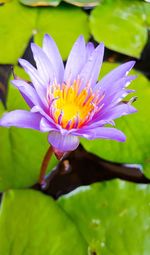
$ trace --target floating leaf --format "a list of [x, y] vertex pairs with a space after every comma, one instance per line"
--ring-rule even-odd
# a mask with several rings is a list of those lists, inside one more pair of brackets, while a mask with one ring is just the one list
[[63, 58], [67, 58], [70, 49], [73, 43], [80, 34], [84, 35], [86, 39], [89, 37], [88, 19], [86, 14], [81, 10], [75, 7], [69, 7], [61, 6], [55, 9], [51, 7], [44, 8], [40, 7], [36, 8], [31, 8], [24, 6], [20, 4], [16, 1], [12, 1], [12, 2], [0, 7], [0, 32], [1, 34], [0, 47], [2, 50], [0, 52], [0, 63], [8, 64], [12, 63], [17, 63], [18, 58], [22, 56], [26, 48], [31, 37], [35, 35], [36, 42], [41, 42], [41, 39], [45, 33], [49, 33], [50, 35], [54, 37], [60, 48]]
[[91, 31], [94, 37], [98, 42], [103, 41], [108, 48], [119, 52], [131, 56], [139, 58], [148, 38], [148, 34], [147, 29], [150, 25], [150, 18], [149, 20], [150, 12], [150, 8], [149, 4], [142, 1], [135, 1], [137, 0], [131, 1], [127, 0], [121, 1], [119, 0], [115, 1], [111, 0], [109, 1], [104, 1], [97, 7], [93, 11], [90, 17], [90, 21]]
[[58, 6], [61, 0], [20, 0], [21, 3], [25, 5], [34, 7], [37, 6], [56, 6], [54, 7]]
[[7, 3], [12, 0], [0, 0], [0, 5]]
[[149, 218], [150, 210], [150, 190], [148, 185], [137, 185], [117, 180], [113, 181], [79, 188], [77, 190], [61, 198], [58, 203], [71, 218], [78, 228], [81, 233], [88, 243], [89, 247], [89, 254], [118, 255], [140, 255], [149, 254], [150, 249], [150, 245], [149, 241], [150, 237], [150, 216]]
[[7, 255], [35, 255], [33, 254], [40, 255], [71, 255], [80, 255], [87, 254], [87, 250], [86, 243], [79, 232], [74, 224], [69, 218], [54, 201], [53, 199], [36, 191], [26, 190], [21, 190], [17, 191], [9, 191], [4, 195], [0, 215], [0, 238], [1, 242], [0, 249], [0, 254]]
[[[138, 112], [129, 116], [125, 116], [121, 118], [116, 121], [116, 127], [124, 132], [128, 140], [124, 143], [113, 141], [98, 139], [94, 140], [90, 140], [82, 139], [81, 141], [84, 147], [89, 151], [99, 156], [108, 160], [125, 163], [130, 163], [139, 164], [143, 165], [143, 169], [145, 174], [150, 178], [150, 158], [149, 154], [150, 144], [150, 130], [149, 125], [150, 127], [149, 107], [150, 89], [150, 83], [143, 75], [135, 71], [133, 71], [130, 73], [138, 76], [132, 83], [129, 87], [136, 90], [135, 96], [138, 96], [138, 100], [135, 103], [135, 107], [137, 108]], [[107, 73], [111, 70], [117, 65], [113, 64], [104, 63], [102, 70], [102, 76]]]
[[60, 50], [63, 59], [66, 59], [73, 44], [79, 35], [83, 34], [86, 40], [87, 40], [89, 36], [88, 19], [87, 15], [80, 9], [76, 8], [77, 7], [65, 6], [59, 6], [61, 7], [53, 8], [44, 8], [38, 18], [37, 26], [38, 28], [38, 32], [35, 36], [35, 42], [41, 45], [41, 42], [45, 33], [49, 33], [55, 40]]
[[93, 7], [98, 5], [100, 1], [101, 0], [63, 0], [66, 2], [73, 5], [81, 7]]
[[[21, 3], [25, 5], [34, 7], [37, 6], [55, 6], [55, 7], [59, 5], [62, 0], [20, 0]], [[98, 5], [99, 4], [99, 0], [63, 0], [66, 2], [73, 5], [81, 7], [93, 7]], [[5, 1], [7, 0], [3, 0]]]
[[[0, 130], [0, 146], [1, 150], [0, 157], [0, 191], [6, 190], [10, 188], [17, 188], [26, 187], [31, 185], [37, 182], [39, 175], [40, 167], [44, 156], [47, 150], [49, 145], [47, 139], [47, 134], [41, 133], [37, 131], [18, 128], [13, 127], [9, 128], [1, 127]], [[19, 109], [28, 109], [22, 97], [17, 89], [10, 85], [7, 103], [8, 111]], [[56, 165], [57, 161], [54, 156], [50, 162], [49, 169], [50, 170]], [[23, 70], [19, 67], [15, 72], [18, 76], [22, 77]], [[1, 116], [4, 110], [0, 102], [0, 114]]]
[[12, 1], [0, 7], [0, 31], [1, 35], [0, 46], [1, 50], [0, 51], [0, 63], [7, 64], [16, 63], [18, 58], [22, 55], [32, 35], [35, 28], [35, 22], [37, 15], [37, 11], [30, 8], [24, 7], [20, 5], [17, 1]]

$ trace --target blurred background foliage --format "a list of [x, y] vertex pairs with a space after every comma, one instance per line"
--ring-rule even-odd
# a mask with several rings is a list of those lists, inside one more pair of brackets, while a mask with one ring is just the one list
[[[0, 191], [3, 195], [0, 211], [0, 255], [62, 255], [66, 254], [83, 255], [150, 255], [150, 195], [149, 184], [134, 184], [119, 180], [108, 181], [80, 187], [67, 195], [61, 197], [56, 201], [50, 196], [45, 195], [43, 190], [35, 191], [33, 185], [37, 182], [42, 159], [48, 147], [47, 136], [36, 131], [13, 128], [0, 128]], [[133, 59], [138, 61], [132, 73], [137, 75], [137, 79], [132, 83], [131, 88], [135, 89], [138, 100], [134, 103], [139, 113], [116, 120], [116, 125], [127, 135], [127, 143], [121, 143], [100, 140], [90, 141], [82, 139], [81, 143], [86, 150], [106, 160], [129, 164], [139, 164], [145, 176], [150, 179], [150, 121], [149, 112], [150, 90], [150, 41], [149, 37], [150, 19], [150, 1], [138, 0], [52, 0], [1, 0], [0, 13], [0, 96], [2, 100], [0, 104], [0, 118], [4, 112], [20, 108], [28, 109], [18, 91], [11, 85], [12, 75], [12, 66], [17, 76], [28, 79], [25, 73], [18, 65], [18, 58], [23, 57], [33, 63], [29, 42], [34, 41], [41, 46], [43, 34], [49, 33], [57, 43], [64, 61], [65, 62], [72, 45], [79, 35], [83, 34], [87, 42], [90, 40], [96, 45], [103, 40], [106, 47], [104, 62], [99, 78], [123, 62]], [[48, 173], [59, 163], [54, 156], [49, 164]]]
[[[135, 0], [101, 0], [100, 3], [92, 1], [81, 1], [80, 5], [84, 7], [82, 9], [71, 5], [79, 5], [78, 2], [71, 0], [70, 5], [62, 3], [56, 8], [48, 6], [55, 3], [50, 1], [44, 2], [40, 0], [33, 4], [31, 0], [22, 0], [23, 4], [16, 0], [12, 0], [1, 6], [0, 11], [0, 30], [1, 36], [0, 45], [1, 49], [0, 56], [0, 63], [7, 64], [16, 64], [19, 57], [22, 56], [31, 38], [34, 38], [35, 42], [40, 43], [44, 33], [49, 33], [56, 41], [60, 49], [62, 55], [65, 60], [73, 43], [79, 34], [84, 34], [86, 41], [92, 36], [95, 41], [99, 42], [103, 41], [108, 48], [133, 57], [140, 58], [141, 54], [148, 39], [148, 30], [150, 26], [150, 4], [143, 1]], [[98, 5], [87, 13], [83, 10], [88, 8], [84, 6], [93, 6], [96, 4]], [[29, 6], [43, 6], [41, 7], [26, 7], [25, 3]]]

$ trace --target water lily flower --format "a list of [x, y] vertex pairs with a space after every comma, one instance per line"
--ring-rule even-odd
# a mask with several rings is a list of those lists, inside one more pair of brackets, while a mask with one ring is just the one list
[[99, 81], [97, 82], [103, 59], [104, 49], [103, 43], [99, 44], [95, 49], [91, 42], [85, 44], [83, 36], [79, 37], [73, 46], [68, 58], [65, 68], [56, 44], [50, 36], [45, 34], [42, 48], [33, 43], [31, 45], [36, 67], [32, 66], [29, 62], [23, 59], [18, 60], [20, 64], [30, 77], [31, 81], [30, 83], [21, 79], [16, 79], [12, 81], [13, 85], [18, 88], [30, 108], [30, 111], [22, 110], [15, 110], [4, 115], [0, 121], [0, 126], [15, 126], [21, 128], [30, 128], [44, 132], [48, 132], [48, 140], [56, 154], [63, 153], [75, 150], [79, 144], [79, 137], [83, 137], [91, 140], [99, 138], [116, 140], [121, 142], [125, 141], [125, 135], [119, 130], [109, 125], [114, 125], [115, 119], [128, 114], [133, 113], [137, 110], [132, 106], [130, 102], [123, 102], [124, 97], [133, 91], [126, 88], [136, 76], [128, 76], [128, 73], [133, 66], [135, 62], [131, 61], [121, 65], [112, 71]]

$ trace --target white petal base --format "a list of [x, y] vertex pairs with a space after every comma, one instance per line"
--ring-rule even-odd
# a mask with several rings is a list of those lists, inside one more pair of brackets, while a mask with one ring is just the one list
[[58, 132], [53, 131], [49, 133], [48, 138], [49, 143], [58, 151], [61, 152], [67, 152], [75, 150], [78, 146], [79, 144], [79, 140], [77, 136], [74, 136], [70, 134], [62, 135], [62, 134]]

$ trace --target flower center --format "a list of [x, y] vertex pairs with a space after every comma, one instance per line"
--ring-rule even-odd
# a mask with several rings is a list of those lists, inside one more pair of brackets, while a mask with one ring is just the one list
[[58, 84], [54, 84], [48, 88], [47, 98], [50, 106], [50, 114], [57, 124], [60, 124], [64, 129], [78, 128], [82, 126], [91, 118], [95, 112], [96, 112], [98, 103], [102, 100], [102, 96], [100, 101], [98, 96], [96, 95], [89, 86], [87, 86], [83, 89], [80, 92], [80, 82], [79, 80], [75, 80], [73, 84], [71, 86], [68, 84], [64, 84], [60, 85]]

